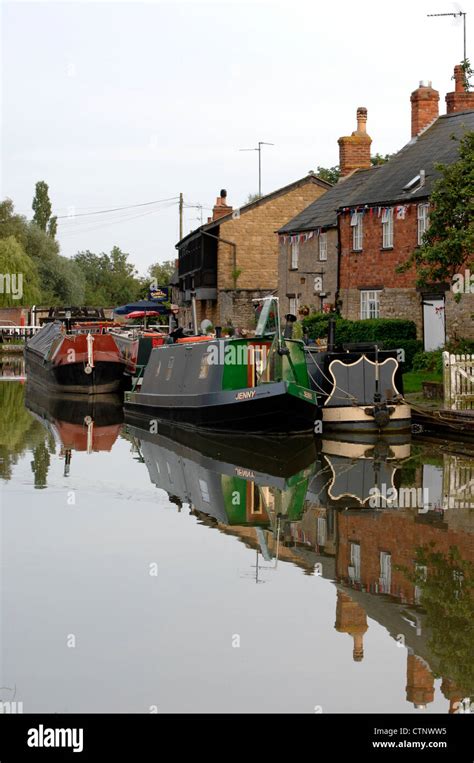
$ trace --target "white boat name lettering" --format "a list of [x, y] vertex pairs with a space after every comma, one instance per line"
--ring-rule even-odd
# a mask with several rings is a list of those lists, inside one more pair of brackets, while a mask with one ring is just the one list
[[246, 391], [237, 393], [235, 397], [236, 400], [245, 400], [254, 398], [256, 394], [256, 390], [248, 390]]

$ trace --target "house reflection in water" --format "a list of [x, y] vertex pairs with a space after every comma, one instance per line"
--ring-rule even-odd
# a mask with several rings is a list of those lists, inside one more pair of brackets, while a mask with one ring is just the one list
[[[188, 505], [200, 522], [235, 536], [269, 560], [294, 563], [308, 575], [317, 574], [333, 581], [337, 589], [335, 631], [351, 636], [353, 658], [357, 663], [364, 659], [364, 636], [371, 618], [386, 628], [396, 642], [407, 649], [406, 678], [406, 700], [416, 708], [425, 709], [435, 698], [435, 677], [441, 677], [441, 692], [449, 703], [449, 711], [455, 713], [464, 697], [474, 696], [474, 661], [472, 642], [474, 631], [473, 589], [474, 583], [474, 532], [473, 460], [449, 447], [442, 453], [432, 447], [399, 441], [364, 443], [322, 440], [316, 457], [310, 446], [300, 447], [288, 474], [288, 455], [252, 450], [250, 441], [240, 450], [225, 449], [217, 442], [205, 454], [193, 435], [191, 448], [187, 434], [178, 443], [171, 437], [152, 437], [138, 428], [130, 428], [136, 439], [153, 482]], [[392, 488], [396, 499], [384, 500]]]

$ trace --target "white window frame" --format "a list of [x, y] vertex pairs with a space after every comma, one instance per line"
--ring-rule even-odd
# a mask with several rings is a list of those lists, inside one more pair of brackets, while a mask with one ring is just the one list
[[428, 229], [429, 225], [428, 215], [429, 208], [429, 204], [425, 203], [422, 203], [417, 205], [417, 240], [418, 246], [421, 246], [423, 242], [423, 236], [424, 232]]
[[327, 232], [322, 232], [319, 236], [319, 261], [327, 261]]
[[362, 213], [354, 212], [351, 219], [351, 225], [353, 233], [353, 251], [362, 251], [363, 247], [363, 218]]
[[206, 481], [202, 479], [199, 479], [199, 485], [201, 494], [201, 498], [203, 502], [209, 504], [210, 502], [210, 495], [208, 485]]
[[352, 582], [360, 582], [361, 578], [361, 554], [360, 543], [350, 542], [350, 564], [348, 568], [348, 576]]
[[360, 319], [363, 320], [376, 318], [380, 318], [380, 296], [381, 290], [361, 290], [360, 295], [361, 295], [360, 308]]
[[317, 519], [317, 539], [318, 545], [324, 547], [327, 541], [327, 522], [326, 517], [320, 515]]
[[382, 593], [390, 594], [391, 590], [391, 555], [389, 552], [381, 551], [380, 554], [380, 587]]
[[384, 209], [382, 216], [382, 248], [387, 249], [393, 248], [393, 207]]
[[291, 297], [289, 300], [289, 313], [290, 313], [296, 316], [298, 315], [299, 299], [296, 295], [295, 297]]
[[291, 269], [293, 270], [297, 270], [298, 268], [299, 250], [299, 242], [298, 240], [296, 241], [291, 243]]

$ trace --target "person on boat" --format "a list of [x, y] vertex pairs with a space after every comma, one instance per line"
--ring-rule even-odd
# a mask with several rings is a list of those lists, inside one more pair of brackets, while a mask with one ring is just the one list
[[170, 305], [169, 328], [170, 334], [174, 330], [178, 328], [179, 324], [178, 318], [179, 310], [179, 306], [175, 304]]

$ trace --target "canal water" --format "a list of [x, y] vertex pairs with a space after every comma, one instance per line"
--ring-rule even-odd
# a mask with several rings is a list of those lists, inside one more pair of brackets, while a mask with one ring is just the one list
[[72, 713], [266, 712], [349, 713], [453, 712], [464, 698], [474, 697], [473, 603], [474, 525], [474, 450], [464, 443], [398, 439], [361, 441], [326, 436], [317, 441], [299, 437], [279, 443], [200, 436], [143, 421], [124, 422], [120, 402], [111, 396], [89, 406], [81, 400], [51, 398], [22, 379], [21, 361], [4, 358], [0, 395], [0, 637], [0, 701], [22, 703], [23, 712]]

